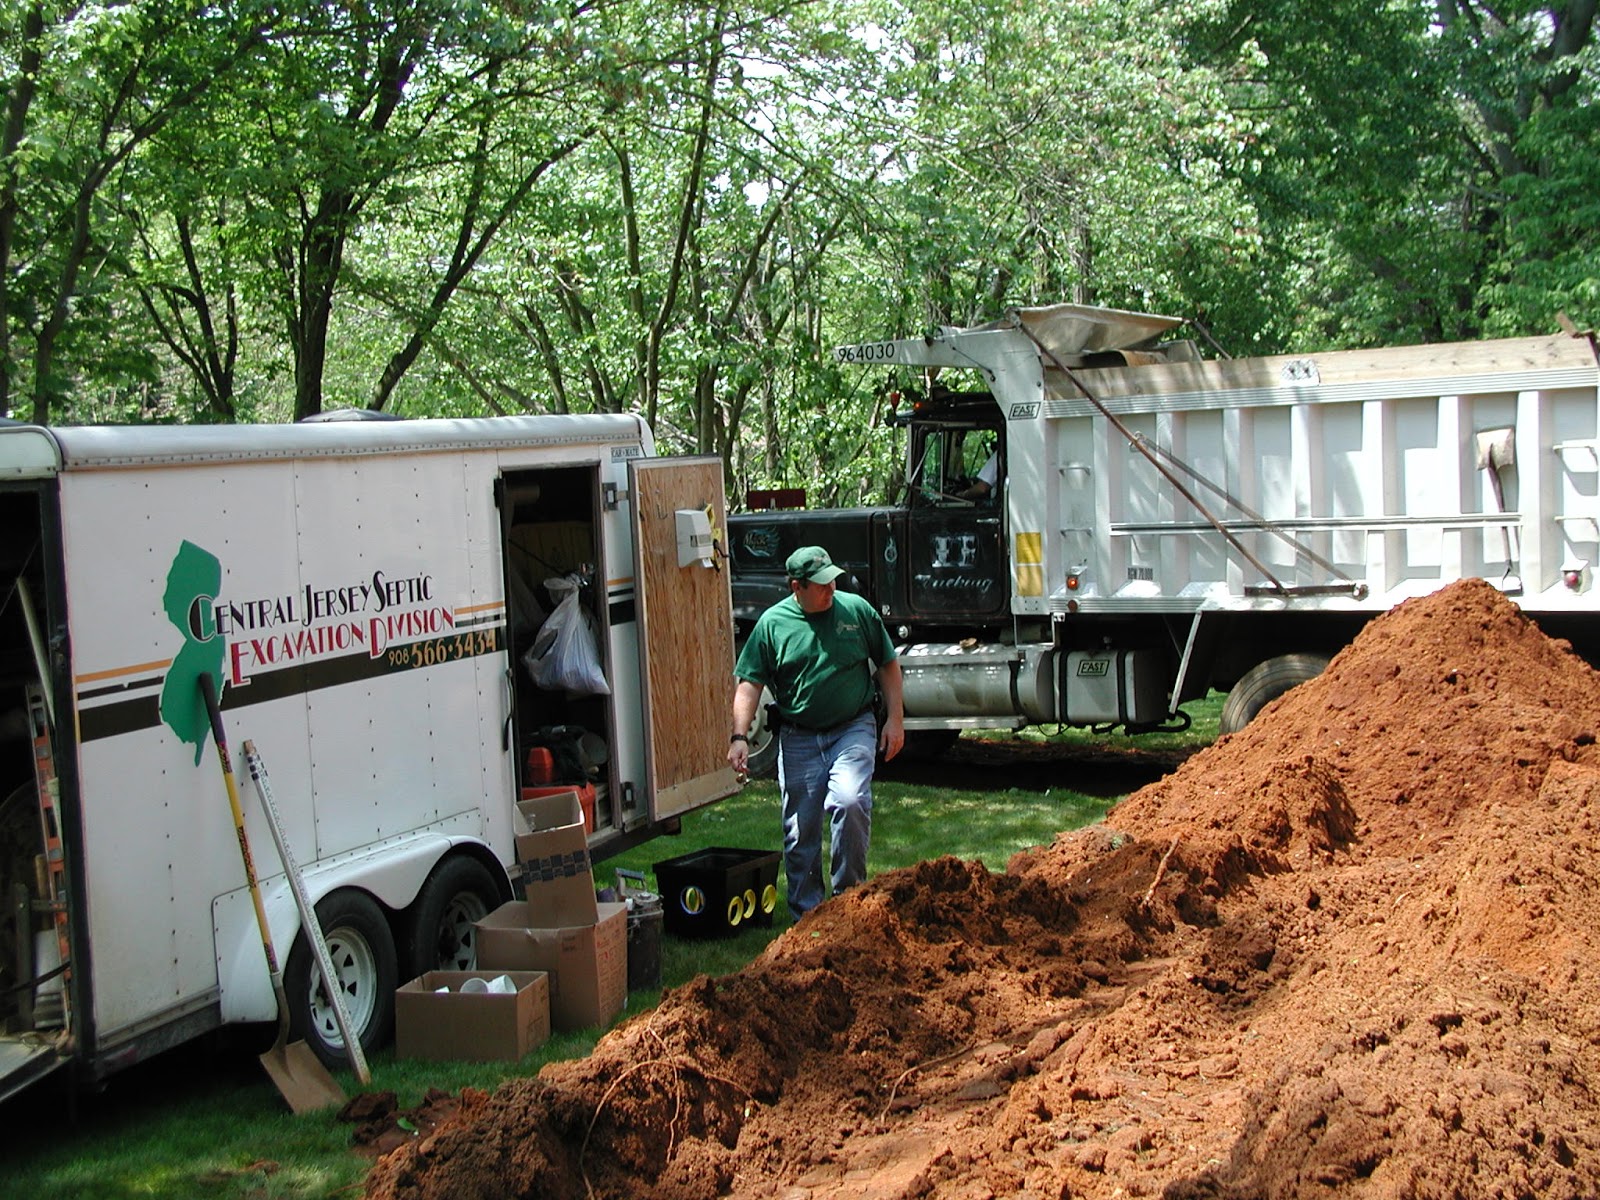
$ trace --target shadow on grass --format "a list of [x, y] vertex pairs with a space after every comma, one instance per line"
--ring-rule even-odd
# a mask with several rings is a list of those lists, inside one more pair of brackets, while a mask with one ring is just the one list
[[1005, 790], [1049, 791], [1066, 788], [1097, 797], [1121, 797], [1161, 778], [1180, 765], [1193, 749], [1146, 750], [1133, 745], [1108, 743], [995, 741], [964, 738], [935, 758], [896, 760], [880, 764], [877, 779], [887, 782], [913, 783], [981, 794]]

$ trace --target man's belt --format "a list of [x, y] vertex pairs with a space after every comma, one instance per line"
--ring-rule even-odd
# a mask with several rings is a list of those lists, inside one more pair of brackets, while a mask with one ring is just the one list
[[784, 717], [783, 728], [793, 728], [814, 735], [821, 735], [833, 733], [853, 723], [862, 716], [872, 713], [873, 709], [870, 703], [850, 718], [828, 727], [815, 727], [807, 726], [788, 717]]

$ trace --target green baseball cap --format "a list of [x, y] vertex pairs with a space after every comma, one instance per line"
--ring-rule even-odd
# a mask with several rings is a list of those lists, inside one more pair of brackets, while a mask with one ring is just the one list
[[786, 571], [789, 578], [817, 584], [832, 583], [846, 572], [834, 564], [826, 550], [818, 546], [807, 546], [797, 550], [786, 560]]

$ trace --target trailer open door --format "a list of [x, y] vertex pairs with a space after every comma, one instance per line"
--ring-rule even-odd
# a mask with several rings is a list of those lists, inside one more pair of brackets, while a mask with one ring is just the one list
[[733, 682], [733, 634], [730, 581], [724, 554], [726, 513], [721, 460], [712, 457], [637, 460], [630, 465], [634, 520], [635, 568], [646, 747], [653, 821], [675, 816], [738, 791], [738, 782], [726, 760]]
[[[71, 975], [69, 859], [61, 815], [64, 796], [56, 772], [57, 740], [51, 689], [54, 683], [50, 648], [65, 640], [65, 623], [52, 619], [49, 554], [42, 533], [53, 518], [47, 489], [26, 485], [0, 487], [0, 1102], [61, 1067], [68, 1066], [85, 1033], [76, 1005], [68, 1002], [80, 981]], [[35, 438], [13, 437], [7, 440], [8, 466], [19, 474], [46, 473], [50, 456]]]
[[[51, 727], [46, 715], [43, 685], [31, 684], [25, 688], [29, 733], [34, 750], [34, 782], [0, 799], [0, 846], [9, 861], [0, 865], [0, 878], [5, 879], [10, 922], [0, 922], [13, 975], [0, 971], [4, 984], [0, 1044], [0, 1102], [70, 1062], [70, 1050], [76, 1031], [68, 1001], [70, 961], [67, 890]], [[22, 840], [16, 834], [31, 824], [44, 850], [35, 860], [34, 895], [22, 881], [17, 859]], [[18, 604], [32, 605], [19, 576]], [[10, 703], [9, 689], [0, 703]]]

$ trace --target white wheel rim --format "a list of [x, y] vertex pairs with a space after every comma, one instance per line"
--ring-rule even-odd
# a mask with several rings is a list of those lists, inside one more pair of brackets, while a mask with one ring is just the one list
[[456, 895], [446, 907], [441, 917], [439, 944], [452, 947], [442, 964], [445, 969], [468, 971], [476, 968], [476, 923], [487, 915], [488, 909], [481, 897], [471, 892], [464, 892]]
[[[377, 1003], [377, 968], [376, 957], [368, 940], [353, 928], [340, 927], [327, 934], [326, 939], [329, 957], [352, 1031], [358, 1039], [371, 1022]], [[342, 1049], [345, 1043], [335, 1008], [323, 986], [320, 971], [314, 971], [309, 1003], [311, 1024], [323, 1042], [331, 1048]]]

